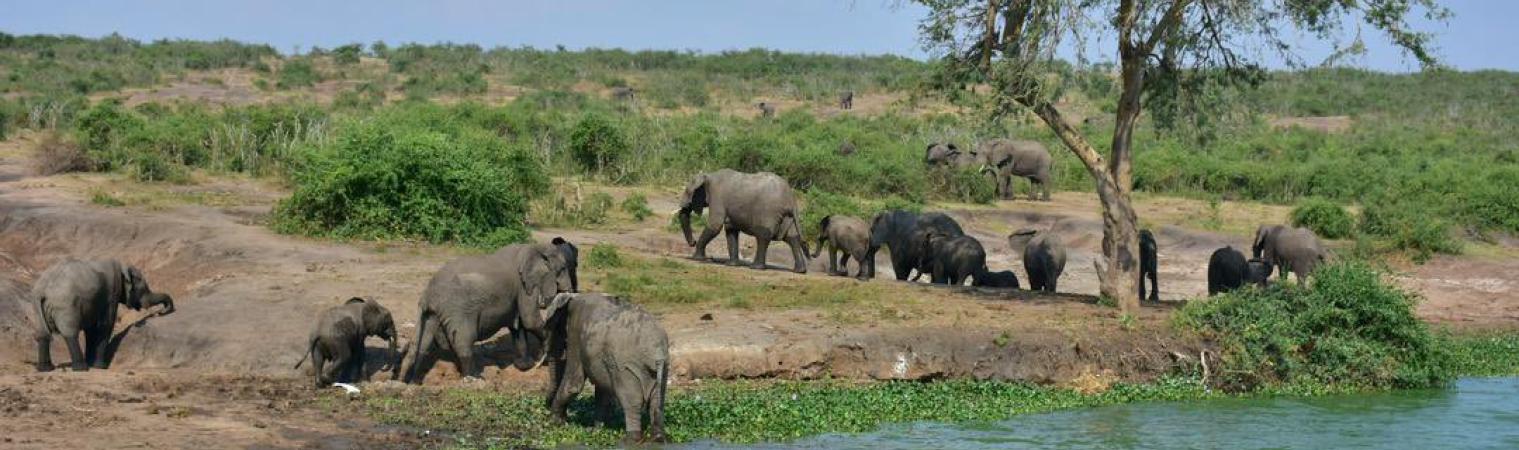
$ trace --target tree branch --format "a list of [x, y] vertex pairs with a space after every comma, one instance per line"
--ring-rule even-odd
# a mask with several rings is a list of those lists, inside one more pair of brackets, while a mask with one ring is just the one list
[[1185, 9], [1190, 4], [1190, 0], [1173, 0], [1170, 6], [1151, 33], [1147, 40], [1139, 50], [1146, 54], [1151, 53], [1160, 40], [1170, 34], [1170, 30], [1177, 28], [1181, 23]]

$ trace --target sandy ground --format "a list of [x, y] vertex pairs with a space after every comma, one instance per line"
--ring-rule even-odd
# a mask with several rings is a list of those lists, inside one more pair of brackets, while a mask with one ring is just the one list
[[[31, 177], [16, 140], [0, 144], [0, 418], [0, 447], [171, 448], [407, 448], [427, 443], [416, 432], [386, 428], [326, 405], [292, 367], [316, 312], [356, 294], [376, 299], [393, 309], [406, 339], [415, 332], [416, 300], [431, 273], [462, 250], [414, 244], [341, 243], [275, 234], [261, 224], [281, 190], [256, 180], [205, 179], [194, 185], [144, 188], [104, 174]], [[1083, 193], [1058, 193], [1053, 202], [1010, 201], [991, 206], [950, 207], [948, 211], [988, 248], [992, 268], [1023, 271], [1004, 240], [1009, 231], [1027, 226], [1050, 228], [1072, 249], [1061, 289], [1074, 295], [1051, 296], [945, 288], [883, 280], [892, 296], [935, 306], [912, 314], [885, 309], [871, 314], [903, 314], [886, 320], [839, 322], [816, 310], [713, 309], [669, 311], [660, 317], [672, 338], [676, 380], [744, 377], [910, 379], [968, 376], [1056, 383], [1146, 378], [1183, 363], [1201, 347], [1168, 331], [1169, 306], [1146, 308], [1130, 330], [1121, 328], [1115, 310], [1090, 304], [1097, 289], [1091, 261], [1099, 256], [1100, 231], [1095, 200]], [[37, 272], [68, 257], [117, 258], [143, 268], [155, 289], [175, 295], [179, 312], [160, 318], [129, 311], [121, 320], [111, 370], [33, 374], [32, 325], [22, 295]], [[1486, 256], [1442, 257], [1400, 273], [1399, 281], [1426, 296], [1418, 311], [1427, 320], [1459, 327], [1508, 328], [1519, 326], [1519, 305], [1511, 300], [1519, 263], [1506, 246]], [[1207, 254], [1222, 244], [1246, 248], [1250, 223], [1284, 218], [1284, 208], [1230, 204], [1210, 232], [1192, 226], [1203, 211], [1198, 202], [1142, 197], [1139, 208], [1161, 245], [1161, 287], [1164, 300], [1193, 298], [1204, 292]], [[629, 253], [650, 258], [685, 258], [691, 251], [677, 234], [666, 231], [667, 216], [594, 230], [540, 230], [537, 237], [564, 236], [584, 246], [606, 241]], [[821, 275], [822, 261], [815, 260], [808, 275], [696, 263], [692, 271], [717, 271], [734, 279], [789, 284], [804, 277], [844, 289], [862, 282]], [[531, 388], [544, 375], [488, 366], [483, 378], [508, 388]], [[91, 192], [145, 196], [139, 205], [110, 208], [90, 203]], [[659, 214], [674, 210], [674, 193], [651, 192], [650, 205]], [[488, 361], [505, 362], [512, 356], [500, 340], [484, 343]], [[428, 384], [458, 383], [450, 364], [441, 363]], [[770, 264], [789, 265], [788, 249], [774, 245]], [[752, 258], [752, 240], [745, 240], [744, 258]], [[55, 339], [55, 360], [67, 354]], [[878, 272], [891, 273], [884, 254]], [[79, 430], [67, 436], [54, 431], [64, 427]], [[723, 254], [719, 239], [709, 253]]]

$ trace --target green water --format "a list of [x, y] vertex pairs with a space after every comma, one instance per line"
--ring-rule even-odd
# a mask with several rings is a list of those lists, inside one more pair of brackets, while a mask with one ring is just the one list
[[[742, 448], [887, 449], [1432, 449], [1519, 449], [1519, 378], [1462, 379], [1449, 389], [1409, 391], [1369, 395], [1298, 398], [1233, 399], [1196, 402], [1138, 404], [1024, 416], [1000, 422], [956, 424], [918, 423], [888, 426], [875, 433], [860, 435], [826, 435], [788, 443], [747, 446]], [[709, 443], [698, 443], [692, 448], [739, 448]]]

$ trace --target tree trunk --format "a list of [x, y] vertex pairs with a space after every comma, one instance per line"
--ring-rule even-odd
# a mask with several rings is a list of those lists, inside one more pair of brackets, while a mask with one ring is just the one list
[[984, 18], [985, 22], [985, 33], [982, 39], [979, 66], [981, 70], [986, 71], [990, 69], [992, 55], [998, 44], [998, 36], [996, 25], [999, 9], [998, 0], [988, 0]]

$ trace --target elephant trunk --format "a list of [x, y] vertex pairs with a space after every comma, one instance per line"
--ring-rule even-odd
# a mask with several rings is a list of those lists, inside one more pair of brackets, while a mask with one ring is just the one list
[[691, 215], [693, 212], [691, 208], [687, 207], [683, 207], [678, 213], [678, 217], [683, 233], [685, 239], [689, 247], [695, 247], [696, 243], [693, 237], [691, 226]]
[[156, 315], [163, 316], [175, 312], [174, 303], [172, 297], [167, 294], [161, 293], [150, 293], [144, 296], [143, 303], [143, 308], [149, 308], [155, 305], [163, 305], [163, 307]]
[[393, 328], [392, 329], [387, 339], [387, 343], [390, 355], [394, 357], [391, 367], [391, 380], [399, 380], [401, 362], [404, 358], [404, 355], [400, 355], [398, 352], [399, 347], [397, 334]]

